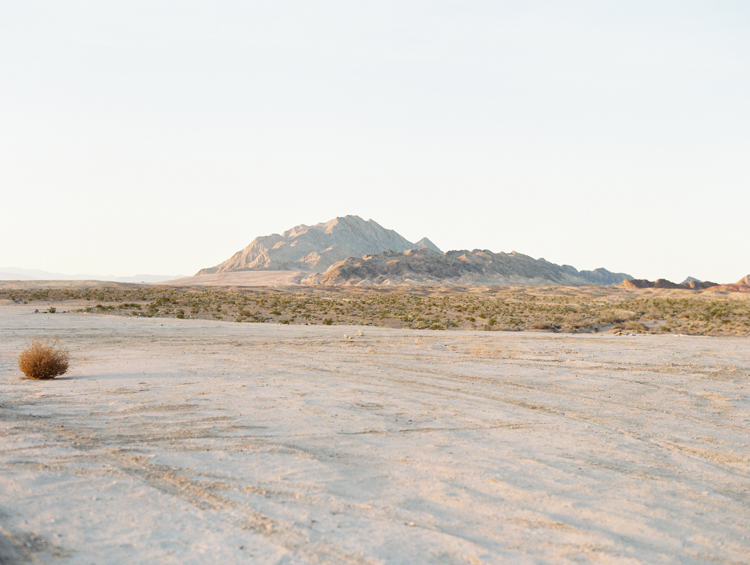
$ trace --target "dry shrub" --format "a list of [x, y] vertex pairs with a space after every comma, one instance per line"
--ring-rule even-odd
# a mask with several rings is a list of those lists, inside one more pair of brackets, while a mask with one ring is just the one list
[[18, 364], [19, 368], [28, 378], [35, 379], [50, 379], [63, 374], [68, 370], [69, 364], [69, 354], [68, 350], [59, 345], [57, 340], [40, 340], [34, 337], [27, 346], [21, 353], [18, 358]]
[[628, 331], [641, 333], [645, 333], [649, 332], [649, 328], [643, 323], [630, 321], [625, 323], [621, 328]]
[[532, 323], [531, 328], [535, 330], [554, 330], [559, 329], [559, 326], [554, 323], [550, 321], [544, 320], [540, 320]]
[[636, 319], [638, 316], [635, 312], [619, 309], [614, 309], [600, 313], [598, 319], [600, 323], [611, 324], [618, 324]]

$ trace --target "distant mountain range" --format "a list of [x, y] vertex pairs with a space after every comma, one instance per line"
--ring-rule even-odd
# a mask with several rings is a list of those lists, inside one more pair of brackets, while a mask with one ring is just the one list
[[658, 279], [655, 281], [651, 281], [644, 279], [636, 279], [626, 280], [622, 282], [622, 286], [629, 288], [640, 288], [676, 289], [695, 290], [703, 290], [708, 288], [717, 287], [719, 284], [707, 281], [701, 281], [689, 276], [686, 280], [678, 284], [665, 279]]
[[152, 283], [175, 279], [180, 277], [180, 275], [152, 275], [144, 274], [127, 277], [119, 276], [108, 276], [81, 274], [76, 274], [72, 275], [31, 269], [24, 269], [12, 267], [0, 268], [0, 280], [16, 280], [20, 281], [33, 280], [86, 280], [118, 282], [139, 283]]
[[301, 225], [280, 234], [258, 237], [245, 248], [214, 267], [202, 269], [197, 275], [259, 270], [290, 270], [311, 273], [300, 282], [311, 285], [381, 285], [402, 284], [425, 285], [500, 285], [519, 284], [582, 286], [587, 285], [616, 285], [632, 277], [624, 273], [614, 273], [602, 268], [591, 271], [580, 271], [569, 265], [559, 265], [517, 253], [496, 253], [486, 250], [469, 250], [443, 252], [426, 237], [413, 244], [396, 232], [382, 227], [373, 220], [366, 221], [357, 216], [345, 216], [311, 226]]
[[216, 266], [202, 269], [193, 277], [163, 275], [105, 276], [82, 274], [73, 275], [12, 267], [0, 268], [0, 281], [96, 281], [130, 283], [162, 283], [184, 285], [235, 285], [239, 286], [298, 285], [435, 285], [525, 285], [604, 286], [622, 285], [631, 288], [654, 288], [703, 290], [750, 291], [750, 275], [733, 284], [719, 285], [689, 277], [679, 285], [662, 279], [652, 282], [602, 268], [580, 271], [569, 265], [559, 265], [515, 252], [498, 253], [483, 249], [449, 251], [445, 253], [426, 237], [413, 244], [395, 231], [383, 227], [373, 220], [364, 220], [354, 214], [310, 226], [302, 224], [280, 234], [256, 237], [248, 246]]
[[639, 279], [626, 280], [621, 283], [623, 287], [640, 289], [649, 288], [665, 289], [702, 290], [710, 289], [714, 291], [750, 292], [750, 275], [747, 275], [735, 283], [727, 284], [722, 284], [706, 281], [701, 281], [692, 277], [689, 277], [681, 283], [677, 284], [665, 279], [658, 279], [654, 281]]

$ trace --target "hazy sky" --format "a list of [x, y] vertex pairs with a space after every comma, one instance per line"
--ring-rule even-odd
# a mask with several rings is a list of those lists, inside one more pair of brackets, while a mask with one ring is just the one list
[[730, 283], [750, 272], [750, 1], [630, 1], [291, 1], [245, 2], [142, 1], [37, 1], [0, 2], [0, 266], [105, 274], [189, 274], [222, 261], [258, 236], [351, 213], [370, 218], [414, 241], [426, 235], [442, 248], [515, 251], [584, 269], [604, 267], [643, 278], [698, 278]]

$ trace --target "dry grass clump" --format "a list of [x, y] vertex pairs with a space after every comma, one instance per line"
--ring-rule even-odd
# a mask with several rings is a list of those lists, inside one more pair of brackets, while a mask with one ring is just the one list
[[69, 354], [68, 350], [59, 345], [57, 340], [40, 340], [34, 337], [26, 348], [22, 351], [18, 358], [18, 364], [19, 368], [28, 378], [35, 379], [50, 379], [63, 374], [69, 369]]

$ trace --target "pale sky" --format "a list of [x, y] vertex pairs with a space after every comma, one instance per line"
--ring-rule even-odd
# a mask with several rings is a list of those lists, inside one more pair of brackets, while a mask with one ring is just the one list
[[0, 265], [70, 273], [118, 274], [189, 274], [222, 261], [257, 237], [351, 213], [370, 218], [414, 241], [426, 235], [444, 250], [477, 248], [518, 252], [583, 269], [603, 267], [642, 278], [700, 279], [731, 283], [750, 272], [750, 1], [631, 1], [283, 1], [10, 1], [0, 2]]

